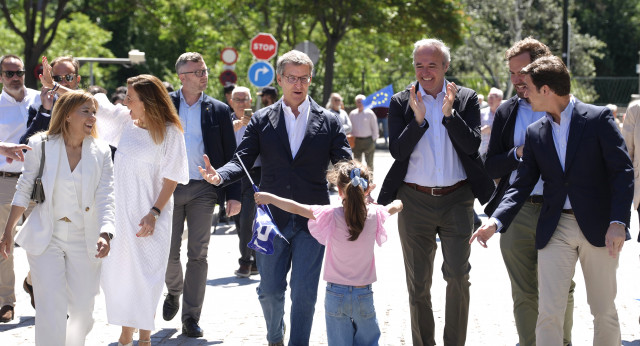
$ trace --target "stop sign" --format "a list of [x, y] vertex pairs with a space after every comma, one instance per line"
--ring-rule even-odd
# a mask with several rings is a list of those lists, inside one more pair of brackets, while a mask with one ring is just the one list
[[268, 60], [274, 57], [277, 52], [278, 44], [275, 38], [271, 34], [267, 33], [258, 33], [250, 42], [250, 51], [257, 59], [262, 60]]

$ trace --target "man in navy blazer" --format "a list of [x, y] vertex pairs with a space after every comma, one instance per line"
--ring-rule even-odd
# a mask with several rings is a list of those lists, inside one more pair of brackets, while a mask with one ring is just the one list
[[485, 247], [488, 239], [498, 230], [507, 228], [541, 176], [544, 183], [542, 206], [536, 232], [536, 246], [538, 250], [539, 310], [536, 331], [537, 343], [543, 345], [561, 345], [563, 340], [563, 324], [568, 292], [575, 269], [576, 260], [580, 260], [584, 276], [588, 302], [594, 317], [594, 345], [621, 345], [620, 329], [614, 300], [616, 295], [616, 272], [618, 265], [618, 255], [626, 239], [630, 239], [628, 229], [633, 191], [633, 168], [622, 137], [609, 109], [582, 103], [570, 94], [570, 75], [564, 63], [557, 56], [539, 58], [520, 71], [525, 75], [526, 95], [535, 111], [546, 111], [547, 115], [529, 126], [526, 133], [522, 164], [519, 165], [516, 178], [491, 218], [472, 237], [470, 242], [476, 238]]
[[444, 77], [450, 62], [449, 49], [440, 40], [428, 39], [415, 42], [413, 56], [417, 83], [392, 97], [389, 110], [390, 151], [395, 161], [386, 177], [378, 199], [378, 204], [387, 204], [396, 198], [402, 200], [405, 207], [398, 217], [398, 226], [404, 259], [410, 307], [413, 345], [435, 345], [435, 324], [430, 291], [438, 236], [442, 245], [444, 261], [442, 269], [447, 285], [444, 338], [444, 345], [464, 345], [466, 340], [469, 300], [470, 247], [468, 241], [473, 229], [473, 211], [474, 197], [485, 203], [493, 192], [494, 184], [485, 171], [478, 151], [480, 144], [480, 113], [477, 96], [473, 90], [448, 83]]
[[[255, 112], [236, 151], [246, 167], [252, 167], [256, 158], [260, 156], [262, 165], [260, 189], [305, 204], [325, 205], [330, 203], [326, 175], [328, 164], [351, 159], [352, 154], [339, 118], [316, 103], [307, 94], [313, 70], [313, 63], [306, 54], [293, 50], [281, 56], [277, 63], [277, 82], [282, 87], [283, 98], [274, 104]], [[278, 237], [274, 238], [274, 252], [271, 256], [256, 252], [257, 264], [261, 279], [257, 292], [261, 303], [268, 331], [267, 338], [269, 345], [284, 345], [284, 310], [287, 273], [291, 268], [291, 293], [290, 336], [289, 345], [308, 345], [317, 295], [317, 290], [324, 249], [310, 234], [307, 225], [308, 219], [290, 214], [271, 205], [270, 210], [280, 231], [287, 239], [288, 243]], [[207, 164], [205, 178], [214, 185], [231, 183], [245, 175], [239, 160], [235, 158], [217, 171]]]
[[[522, 159], [526, 130], [528, 126], [541, 118], [545, 117], [546, 112], [534, 112], [529, 102], [524, 96], [526, 88], [521, 70], [533, 61], [539, 58], [552, 55], [548, 47], [532, 37], [528, 37], [515, 43], [505, 53], [511, 80], [517, 94], [498, 107], [495, 114], [485, 164], [486, 170], [492, 179], [500, 179], [497, 188], [485, 208], [485, 212], [488, 216], [492, 215], [507, 190], [515, 179], [517, 169]], [[510, 279], [513, 304], [513, 313], [520, 346], [536, 346], [535, 331], [538, 315], [538, 279], [537, 250], [535, 245], [536, 228], [542, 207], [542, 199], [543, 183], [540, 179], [511, 224], [509, 233], [503, 228], [500, 240], [500, 250]], [[571, 341], [571, 332], [573, 324], [573, 292], [575, 284], [572, 280], [565, 317], [563, 345], [569, 345]]]
[[[182, 333], [189, 337], [201, 337], [204, 333], [198, 324], [204, 300], [208, 268], [207, 258], [214, 208], [217, 200], [223, 200], [226, 195], [228, 215], [232, 216], [240, 212], [240, 184], [234, 184], [222, 189], [215, 188], [202, 179], [197, 167], [204, 166], [203, 154], [210, 156], [214, 166], [219, 167], [231, 159], [236, 148], [235, 138], [229, 108], [226, 104], [212, 98], [204, 93], [208, 83], [208, 69], [201, 55], [194, 52], [181, 54], [176, 63], [176, 71], [182, 83], [182, 87], [170, 95], [180, 117], [184, 131], [190, 179], [187, 185], [178, 184], [174, 193], [174, 207], [171, 246], [165, 280], [168, 290], [163, 306], [163, 318], [170, 321], [178, 312], [180, 295], [183, 294], [182, 319]], [[188, 226], [188, 245], [186, 271], [183, 276], [180, 254], [185, 218]]]

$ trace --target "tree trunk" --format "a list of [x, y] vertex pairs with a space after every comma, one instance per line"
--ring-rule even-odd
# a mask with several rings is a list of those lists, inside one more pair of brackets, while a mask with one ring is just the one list
[[338, 39], [328, 35], [327, 38], [325, 54], [325, 69], [323, 89], [323, 99], [321, 105], [326, 105], [329, 99], [333, 89], [333, 82], [334, 70], [335, 56], [336, 48], [338, 44], [340, 39]]

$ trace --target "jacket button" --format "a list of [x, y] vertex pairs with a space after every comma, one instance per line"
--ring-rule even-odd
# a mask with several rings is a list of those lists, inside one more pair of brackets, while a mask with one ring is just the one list
[[88, 207], [86, 207], [85, 210], [87, 212], [91, 209]]

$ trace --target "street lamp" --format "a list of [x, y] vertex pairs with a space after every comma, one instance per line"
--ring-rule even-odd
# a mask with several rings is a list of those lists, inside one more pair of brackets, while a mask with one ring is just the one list
[[145, 62], [145, 53], [135, 49], [128, 52], [128, 58], [109, 58], [87, 57], [80, 57], [76, 58], [81, 65], [85, 63], [89, 63], [90, 85], [94, 85], [95, 84], [93, 72], [93, 63], [112, 64], [120, 64], [125, 66], [136, 65], [141, 64]]

